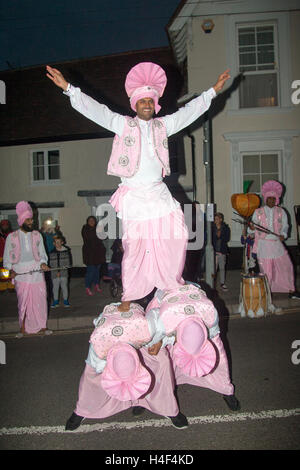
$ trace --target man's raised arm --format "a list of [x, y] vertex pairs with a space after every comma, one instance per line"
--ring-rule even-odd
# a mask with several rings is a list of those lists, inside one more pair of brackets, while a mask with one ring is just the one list
[[112, 111], [105, 105], [98, 102], [82, 92], [81, 92], [80, 88], [76, 88], [66, 81], [61, 72], [58, 70], [49, 66], [46, 66], [47, 76], [53, 83], [64, 91], [70, 98], [72, 107], [80, 113], [100, 126], [109, 130], [120, 136], [123, 132], [125, 117]]
[[47, 65], [46, 67], [47, 73], [48, 74], [46, 74], [49, 79], [53, 81], [53, 83], [64, 90], [65, 91], [67, 91], [68, 83], [64, 78], [61, 72], [58, 70]]

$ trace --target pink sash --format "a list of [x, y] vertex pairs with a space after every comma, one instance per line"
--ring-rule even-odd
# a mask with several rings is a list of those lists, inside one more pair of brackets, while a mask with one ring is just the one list
[[123, 185], [120, 185], [116, 191], [114, 192], [109, 201], [109, 202], [115, 210], [117, 213], [121, 210], [123, 202], [123, 198], [131, 188], [127, 186]]

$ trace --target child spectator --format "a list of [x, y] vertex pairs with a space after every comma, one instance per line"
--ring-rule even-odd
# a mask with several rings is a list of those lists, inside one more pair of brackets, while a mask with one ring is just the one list
[[72, 264], [71, 251], [69, 247], [64, 246], [65, 240], [62, 235], [56, 235], [53, 240], [54, 242], [54, 247], [53, 251], [49, 254], [49, 262], [50, 268], [62, 268], [60, 271], [59, 269], [51, 271], [52, 282], [53, 286], [53, 302], [51, 307], [54, 308], [59, 306], [59, 288], [61, 287], [62, 290], [64, 306], [69, 308], [70, 306], [68, 299], [68, 269], [65, 267], [71, 267]]

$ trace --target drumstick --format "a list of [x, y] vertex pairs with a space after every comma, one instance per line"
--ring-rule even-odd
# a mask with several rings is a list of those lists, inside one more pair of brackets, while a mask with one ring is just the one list
[[[232, 220], [241, 224], [246, 225], [250, 225], [248, 224], [253, 223], [253, 225], [257, 225], [255, 223], [246, 221], [242, 221], [238, 219], [233, 219], [232, 217]], [[262, 228], [258, 228], [258, 230], [266, 233], [270, 234], [270, 233], [278, 236], [278, 235], [266, 228], [260, 226], [258, 226]]]
[[242, 221], [235, 219], [231, 219], [242, 224], [248, 225], [253, 224], [256, 228], [257, 226], [258, 230], [269, 234], [272, 234], [280, 238], [281, 235], [278, 234], [258, 224], [251, 221], [248, 221], [246, 217], [242, 216], [239, 214], [235, 212], [233, 213], [241, 217], [246, 221], [242, 222]]
[[[36, 269], [38, 270], [32, 270], [27, 272], [21, 273], [16, 273], [16, 277], [18, 275], [30, 274], [33, 274], [35, 272], [45, 272], [45, 271], [41, 269]], [[65, 270], [70, 268], [73, 266], [68, 266], [64, 267], [60, 267], [54, 268], [50, 268], [47, 272], [51, 271], [60, 270]]]

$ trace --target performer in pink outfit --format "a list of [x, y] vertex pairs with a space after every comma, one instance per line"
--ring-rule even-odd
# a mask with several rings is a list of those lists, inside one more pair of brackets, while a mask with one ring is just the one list
[[22, 201], [17, 204], [16, 209], [20, 229], [9, 234], [6, 241], [3, 262], [4, 267], [10, 270], [11, 279], [14, 279], [18, 302], [20, 332], [16, 337], [22, 337], [25, 333], [30, 334], [35, 334], [41, 332], [45, 334], [52, 334], [51, 330], [46, 330], [47, 316], [47, 298], [45, 281], [43, 272], [36, 272], [30, 273], [30, 271], [48, 271], [47, 258], [41, 234], [37, 231], [33, 231], [33, 214], [30, 206], [26, 201]]
[[151, 327], [145, 318], [143, 309], [140, 305], [131, 303], [129, 312], [120, 312], [117, 304], [107, 305], [104, 310], [94, 322], [95, 328], [90, 338], [90, 346], [85, 368], [81, 377], [76, 407], [66, 424], [66, 430], [74, 430], [79, 427], [84, 418], [101, 419], [133, 407], [133, 414], [137, 416], [146, 409], [156, 414], [169, 417], [174, 426], [181, 429], [188, 425], [186, 417], [179, 412], [177, 401], [174, 394], [174, 376], [168, 351], [164, 348], [160, 350], [160, 347], [166, 345], [169, 341], [155, 343], [151, 340], [154, 333], [153, 321]]
[[255, 242], [253, 248], [253, 253], [257, 253], [257, 257], [260, 269], [262, 273], [266, 274], [272, 292], [288, 292], [291, 298], [300, 298], [299, 293], [295, 292], [294, 275], [294, 269], [288, 253], [282, 242], [287, 239], [288, 230], [289, 229], [287, 215], [283, 208], [278, 206], [282, 192], [282, 186], [279, 182], [272, 180], [268, 180], [262, 187], [261, 191], [265, 204], [262, 208], [256, 209], [252, 217], [251, 221], [274, 233], [266, 233], [258, 229], [260, 227], [250, 226], [253, 230], [255, 227]]
[[[123, 223], [123, 240], [124, 252], [122, 264], [122, 276], [123, 292], [120, 310], [128, 311], [130, 302], [144, 297], [155, 288], [174, 288], [183, 284], [182, 274], [184, 265], [187, 243], [187, 230], [179, 203], [172, 197], [167, 187], [163, 182], [163, 177], [170, 174], [170, 167], [168, 149], [168, 137], [178, 132], [199, 118], [210, 106], [212, 100], [223, 87], [229, 77], [228, 70], [220, 75], [215, 86], [206, 91], [175, 113], [161, 118], [153, 118], [154, 113], [158, 113], [160, 109], [158, 101], [163, 94], [167, 81], [165, 73], [161, 67], [150, 62], [138, 64], [130, 70], [126, 78], [125, 87], [130, 100], [131, 107], [138, 115], [134, 118], [122, 116], [109, 110], [105, 105], [98, 103], [67, 82], [59, 71], [47, 66], [47, 76], [69, 96], [73, 107], [78, 111], [101, 126], [115, 133], [112, 152], [108, 165], [108, 174], [119, 176], [122, 182], [110, 201]], [[162, 232], [170, 234], [164, 237]]]
[[[234, 387], [231, 381], [227, 357], [220, 335], [218, 314], [213, 304], [206, 296], [205, 292], [196, 287], [192, 283], [176, 289], [168, 291], [157, 292], [147, 308], [147, 312], [152, 309], [158, 308], [161, 321], [164, 331], [169, 336], [168, 347], [172, 361], [176, 385], [189, 384], [210, 389], [222, 394], [227, 406], [233, 411], [240, 410], [240, 404], [234, 393]], [[202, 332], [195, 328], [193, 314], [198, 313], [207, 330], [201, 342]], [[174, 322], [174, 316], [181, 321], [174, 337], [170, 337], [170, 328], [168, 324]], [[210, 348], [214, 350], [216, 356], [211, 355]]]

